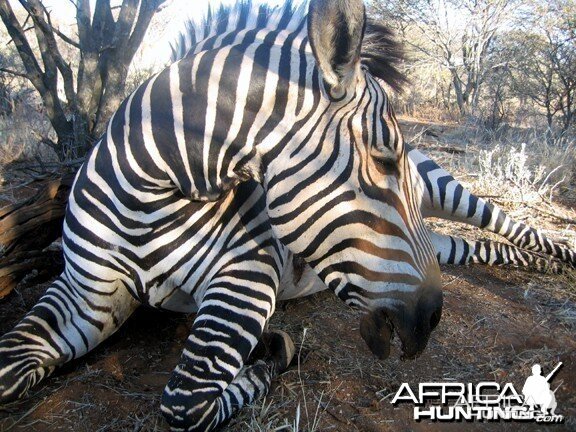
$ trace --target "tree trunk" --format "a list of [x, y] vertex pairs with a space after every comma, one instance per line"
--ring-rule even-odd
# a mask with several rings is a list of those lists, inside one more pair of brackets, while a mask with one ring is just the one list
[[[41, 140], [54, 150], [61, 161], [80, 158], [85, 155], [104, 130], [109, 118], [124, 98], [124, 88], [129, 67], [155, 13], [166, 0], [123, 0], [113, 7], [109, 0], [98, 0], [91, 5], [89, 0], [74, 1], [76, 8], [77, 39], [67, 36], [52, 26], [50, 12], [41, 0], [19, 0], [31, 20], [32, 26], [25, 29], [18, 19], [9, 0], [0, 0], [0, 16], [19, 54], [24, 71], [16, 73], [29, 79], [41, 98], [48, 118], [57, 136], [56, 143], [44, 136]], [[80, 51], [80, 62], [75, 75], [70, 63], [61, 50], [62, 42]], [[27, 30], [34, 30], [35, 44], [28, 39]], [[60, 100], [58, 91], [61, 87], [65, 93], [65, 100]], [[113, 14], [114, 8], [119, 8], [119, 13]]]
[[462, 84], [455, 70], [453, 70], [452, 72], [453, 82], [453, 86], [455, 91], [457, 104], [461, 117], [465, 116], [467, 112], [466, 101], [465, 96], [462, 89]]

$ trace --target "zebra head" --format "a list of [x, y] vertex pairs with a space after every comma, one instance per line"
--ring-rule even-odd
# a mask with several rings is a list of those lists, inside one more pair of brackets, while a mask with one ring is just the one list
[[300, 72], [301, 111], [290, 125], [285, 125], [284, 143], [265, 155], [264, 185], [267, 191], [268, 211], [274, 231], [282, 242], [308, 262], [324, 282], [346, 303], [368, 311], [360, 323], [361, 334], [373, 353], [382, 359], [389, 355], [391, 337], [395, 331], [400, 337], [405, 358], [416, 357], [425, 347], [431, 332], [440, 320], [442, 303], [439, 269], [434, 250], [420, 214], [402, 136], [381, 79], [397, 72], [394, 68], [381, 62], [375, 49], [389, 41], [388, 31], [367, 22], [362, 0], [312, 0], [309, 4], [306, 44], [297, 58], [288, 63], [289, 73], [279, 67], [279, 74], [294, 83], [294, 76]]

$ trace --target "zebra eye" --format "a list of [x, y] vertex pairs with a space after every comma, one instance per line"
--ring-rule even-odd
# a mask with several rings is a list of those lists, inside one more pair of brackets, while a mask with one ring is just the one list
[[385, 174], [395, 174], [399, 172], [398, 168], [398, 164], [397, 160], [392, 158], [386, 157], [374, 157], [374, 161], [376, 162], [376, 166]]

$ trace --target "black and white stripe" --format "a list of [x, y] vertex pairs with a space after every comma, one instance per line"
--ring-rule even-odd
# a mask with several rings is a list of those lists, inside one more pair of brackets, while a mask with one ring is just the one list
[[[394, 56], [387, 29], [367, 23], [364, 40], [356, 41], [365, 15], [360, 1], [312, 1], [314, 13], [308, 20], [304, 6], [295, 10], [289, 5], [282, 9], [254, 8], [248, 4], [220, 11], [213, 20], [191, 33], [189, 54], [144, 84], [122, 104], [79, 173], [72, 192], [64, 230], [66, 270], [16, 328], [0, 340], [0, 402], [18, 397], [64, 362], [88, 352], [116, 330], [140, 303], [183, 312], [198, 311], [180, 362], [165, 389], [162, 408], [173, 430], [210, 430], [229, 419], [237, 409], [266, 393], [274, 376], [286, 367], [294, 350], [287, 336], [264, 334], [277, 354], [247, 365], [278, 299], [304, 295], [314, 290], [314, 279], [329, 287], [347, 303], [369, 310], [361, 325], [361, 334], [375, 354], [382, 357], [389, 353], [389, 341], [381, 335], [397, 330], [407, 356], [418, 355], [440, 317], [441, 297], [437, 261], [470, 262], [528, 261], [531, 255], [511, 246], [501, 247], [432, 234], [424, 225], [421, 216], [436, 216], [473, 224], [502, 234], [519, 246], [573, 261], [574, 256], [465, 191], [451, 176], [425, 157], [405, 148], [398, 126], [379, 79], [400, 80], [395, 68], [384, 59]], [[295, 283], [290, 251], [303, 257], [310, 264]], [[317, 31], [310, 44], [308, 29]]]
[[[517, 247], [496, 242], [486, 241], [480, 242], [461, 239], [452, 236], [452, 242], [437, 235], [431, 236], [440, 264], [456, 264], [483, 263], [493, 265], [510, 264], [535, 268], [540, 271], [557, 271], [561, 269], [559, 263], [550, 260], [557, 259], [574, 267], [576, 266], [576, 253], [568, 247], [551, 240], [537, 230], [510, 218], [504, 211], [469, 192], [451, 175], [419, 151], [407, 146], [408, 159], [411, 165], [410, 172], [414, 179], [423, 217], [436, 217], [468, 224], [501, 235]], [[193, 46], [193, 41], [203, 37], [188, 24], [188, 30], [183, 32], [179, 43], [174, 50], [174, 62], [183, 57]], [[364, 42], [367, 46], [375, 39], [385, 40], [383, 46], [379, 46], [379, 55], [394, 58], [398, 55], [390, 41], [386, 41], [387, 32], [386, 28], [378, 28], [379, 32], [368, 33]], [[398, 85], [402, 80], [393, 69], [388, 68], [383, 76], [394, 79], [393, 84]], [[363, 59], [367, 62], [375, 57], [376, 53], [372, 51]], [[372, 63], [373, 68], [386, 62]], [[539, 254], [547, 255], [548, 259], [542, 258]], [[368, 25], [375, 27], [374, 23]]]
[[[450, 174], [419, 150], [406, 146], [410, 163], [412, 167], [413, 183], [416, 187], [415, 193], [424, 217], [435, 217], [478, 227], [485, 231], [493, 232], [501, 235], [512, 243], [521, 244], [516, 236], [507, 236], [495, 228], [504, 226], [517, 227], [509, 232], [537, 232], [536, 240], [541, 245], [525, 248], [489, 240], [470, 240], [451, 235], [445, 235], [429, 230], [430, 236], [439, 264], [464, 265], [479, 263], [493, 266], [510, 265], [526, 268], [546, 273], [560, 273], [565, 265], [576, 267], [575, 252], [566, 246], [553, 241], [536, 230], [510, 218], [504, 211], [476, 196], [469, 191]], [[299, 258], [294, 258], [293, 263], [287, 267], [281, 282], [279, 299], [289, 299], [311, 294], [327, 289], [320, 279]]]

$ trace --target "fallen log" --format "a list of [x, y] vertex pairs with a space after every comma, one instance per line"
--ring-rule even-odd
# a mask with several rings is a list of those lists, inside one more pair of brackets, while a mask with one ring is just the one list
[[61, 236], [63, 220], [74, 175], [70, 174], [54, 180], [45, 181], [38, 193], [23, 201], [0, 209], [0, 299], [9, 294], [24, 278], [33, 276], [33, 282], [40, 282], [37, 277], [43, 280], [59, 274], [62, 270], [63, 266], [61, 251], [45, 249]]
[[46, 181], [44, 186], [40, 189], [38, 193], [22, 202], [7, 206], [0, 210], [0, 258], [14, 256], [19, 253], [42, 250], [61, 236], [63, 220], [70, 190], [74, 176], [70, 174], [58, 179]]
[[26, 279], [26, 283], [31, 285], [41, 283], [62, 272], [64, 267], [62, 254], [61, 250], [47, 250], [43, 251], [36, 251], [18, 254], [13, 257], [0, 259], [0, 300], [9, 294], [20, 284]]

